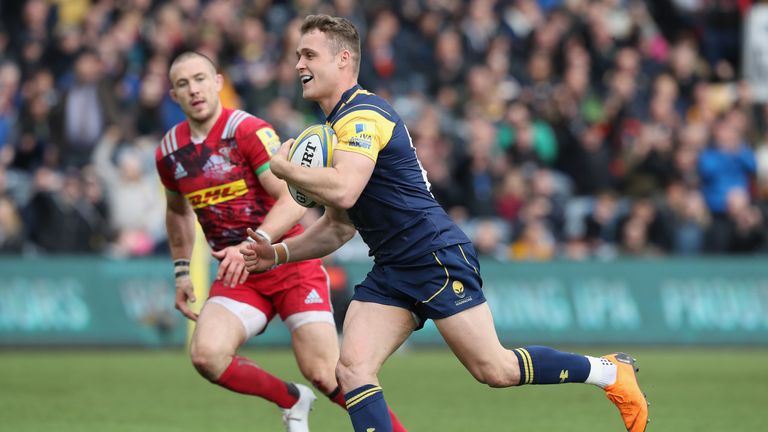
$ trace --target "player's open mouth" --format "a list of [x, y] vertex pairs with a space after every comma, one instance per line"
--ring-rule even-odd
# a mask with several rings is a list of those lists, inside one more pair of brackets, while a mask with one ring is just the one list
[[300, 79], [302, 83], [302, 84], [306, 84], [312, 80], [314, 76], [310, 75], [302, 75], [301, 77], [300, 75]]
[[192, 101], [192, 106], [195, 107], [202, 105], [206, 101], [202, 100], [195, 100], [197, 101]]

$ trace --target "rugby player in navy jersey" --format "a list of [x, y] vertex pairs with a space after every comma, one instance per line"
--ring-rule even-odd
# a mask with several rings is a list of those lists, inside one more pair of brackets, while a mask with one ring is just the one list
[[470, 240], [450, 219], [431, 194], [426, 175], [419, 162], [404, 122], [386, 101], [356, 84], [361, 56], [359, 34], [349, 20], [316, 14], [303, 21], [296, 68], [303, 87], [303, 97], [318, 103], [338, 137], [331, 168], [309, 168], [291, 164], [286, 157], [292, 140], [286, 141], [270, 162], [274, 174], [327, 206], [324, 215], [302, 234], [274, 246], [250, 232], [255, 242], [241, 248], [249, 272], [259, 272], [287, 263], [324, 256], [334, 251], [359, 232], [375, 261], [372, 270], [356, 288], [344, 322], [341, 354], [337, 370], [355, 432], [387, 432], [393, 430], [377, 374], [388, 357], [428, 319], [432, 319], [451, 350], [477, 380], [494, 388], [531, 384], [589, 383], [601, 387], [619, 410], [628, 432], [644, 432], [648, 415], [647, 404], [635, 377], [634, 359], [622, 352], [594, 358], [535, 345], [506, 350], [498, 340], [491, 313], [483, 295], [479, 264]]

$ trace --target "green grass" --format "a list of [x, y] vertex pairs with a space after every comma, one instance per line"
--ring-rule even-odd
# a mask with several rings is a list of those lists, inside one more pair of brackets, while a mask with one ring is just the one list
[[[8, 351], [0, 352], [0, 429], [17, 432], [153, 432], [282, 431], [278, 409], [263, 401], [231, 393], [207, 383], [195, 373], [184, 353], [173, 351]], [[537, 386], [509, 389], [490, 389], [475, 382], [448, 351], [407, 351], [393, 357], [382, 372], [382, 384], [388, 401], [409, 429], [416, 432], [487, 431], [619, 431], [623, 429], [616, 410], [597, 388], [585, 385]], [[629, 351], [639, 359], [641, 384], [652, 402], [650, 431], [765, 431], [766, 423], [762, 409], [768, 404], [768, 350], [709, 348], [686, 349], [644, 348]], [[351, 431], [347, 415], [325, 399], [319, 399], [311, 419], [312, 431]], [[244, 353], [269, 370], [287, 379], [301, 379], [289, 352], [248, 350]], [[602, 353], [601, 349], [577, 350], [594, 354]]]

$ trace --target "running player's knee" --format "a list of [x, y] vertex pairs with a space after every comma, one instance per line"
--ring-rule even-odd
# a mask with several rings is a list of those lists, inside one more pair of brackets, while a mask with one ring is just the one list
[[328, 367], [318, 364], [316, 367], [312, 367], [304, 373], [305, 378], [312, 383], [312, 385], [325, 395], [335, 390], [338, 385], [335, 373], [335, 369], [332, 367]]
[[491, 363], [484, 363], [470, 368], [470, 372], [476, 380], [493, 388], [501, 388], [515, 385], [517, 381], [512, 370], [509, 370], [500, 365], [496, 365]]
[[215, 381], [228, 366], [227, 361], [230, 358], [214, 348], [199, 344], [196, 344], [191, 347], [190, 354], [192, 364], [199, 373], [208, 380]]
[[375, 378], [375, 372], [360, 362], [342, 356], [339, 360], [336, 369], [336, 376], [343, 389], [348, 389], [351, 383], [364, 382], [370, 381], [373, 378]]

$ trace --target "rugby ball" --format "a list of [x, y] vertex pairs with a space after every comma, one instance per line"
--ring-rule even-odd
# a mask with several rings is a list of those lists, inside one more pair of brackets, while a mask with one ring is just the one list
[[[309, 126], [296, 138], [289, 151], [288, 159], [291, 163], [310, 168], [319, 168], [331, 166], [333, 149], [338, 141], [335, 133], [332, 128], [323, 124]], [[299, 205], [310, 208], [319, 205], [315, 201], [298, 189], [289, 183], [288, 187], [292, 197]]]

